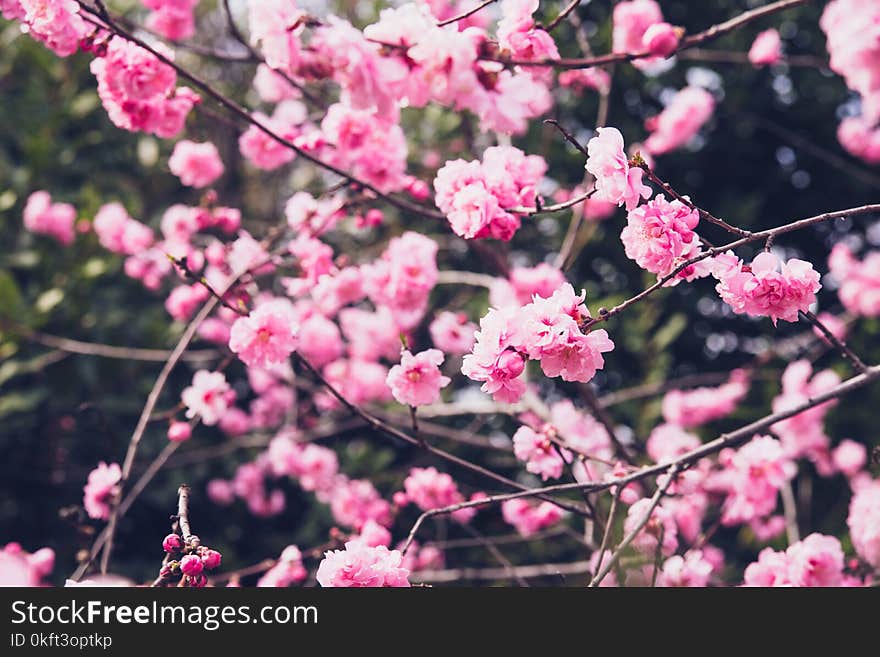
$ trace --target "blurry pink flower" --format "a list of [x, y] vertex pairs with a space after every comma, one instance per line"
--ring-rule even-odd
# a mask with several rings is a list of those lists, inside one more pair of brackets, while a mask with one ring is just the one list
[[758, 34], [753, 43], [748, 53], [748, 58], [751, 63], [757, 67], [765, 65], [771, 65], [780, 61], [782, 56], [780, 33], [774, 29], [768, 29]]
[[217, 424], [235, 397], [235, 393], [228, 384], [223, 372], [212, 372], [205, 370], [199, 370], [194, 375], [191, 386], [185, 389], [181, 396], [182, 401], [187, 408], [186, 416], [190, 418], [199, 417], [204, 424], [209, 426]]
[[109, 465], [102, 461], [95, 469], [91, 471], [84, 489], [84, 497], [83, 504], [89, 517], [106, 521], [110, 516], [112, 499], [118, 492], [122, 474], [119, 464], [113, 463]]
[[180, 178], [182, 184], [197, 188], [207, 187], [223, 174], [224, 166], [215, 145], [210, 142], [199, 143], [188, 140], [182, 140], [176, 144], [168, 163], [172, 173]]
[[50, 236], [66, 246], [70, 245], [74, 241], [75, 235], [74, 226], [76, 219], [76, 209], [69, 203], [53, 203], [50, 194], [45, 191], [36, 191], [29, 196], [23, 212], [23, 219], [25, 228], [32, 232]]

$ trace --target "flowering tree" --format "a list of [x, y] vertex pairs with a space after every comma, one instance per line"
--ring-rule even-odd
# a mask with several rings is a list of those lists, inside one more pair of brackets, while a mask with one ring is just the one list
[[[25, 504], [56, 512], [83, 547], [60, 555], [50, 547], [10, 542], [0, 554], [0, 581], [20, 584], [103, 582], [155, 585], [389, 586], [472, 581], [678, 586], [752, 585], [857, 586], [873, 584], [880, 566], [880, 484], [871, 472], [872, 424], [853, 400], [876, 400], [880, 366], [870, 364], [880, 308], [880, 253], [861, 248], [879, 204], [880, 125], [880, 38], [880, 6], [872, 0], [780, 0], [743, 9], [738, 3], [571, 2], [437, 0], [305, 9], [293, 0], [221, 1], [0, 0], [10, 39], [21, 31], [35, 70], [50, 61], [69, 94], [58, 110], [80, 136], [57, 164], [73, 168], [103, 133], [124, 141], [87, 181], [54, 187], [52, 175], [20, 178], [0, 199], [16, 228], [0, 271], [3, 353], [13, 358], [0, 381], [15, 380], [20, 392], [0, 398], [1, 413], [33, 422], [52, 395], [26, 377], [36, 375], [67, 391], [82, 376], [83, 395], [58, 412], [49, 434], [51, 468], [83, 496], [61, 500], [24, 488]], [[732, 156], [769, 136], [784, 141], [774, 152], [787, 189], [766, 173], [753, 178], [746, 156]], [[804, 137], [784, 120], [797, 117], [799, 90], [818, 124], [836, 130], [836, 140]], [[122, 359], [121, 367], [60, 375], [73, 353], [85, 360]], [[768, 87], [774, 101], [749, 109], [742, 96]], [[814, 157], [825, 177], [815, 184], [796, 161]], [[25, 166], [40, 171], [40, 155], [17, 141]], [[809, 99], [815, 78], [834, 91]], [[738, 145], [711, 151], [726, 131]], [[82, 339], [45, 330], [47, 324], [78, 332]], [[27, 531], [20, 541], [56, 540]]]

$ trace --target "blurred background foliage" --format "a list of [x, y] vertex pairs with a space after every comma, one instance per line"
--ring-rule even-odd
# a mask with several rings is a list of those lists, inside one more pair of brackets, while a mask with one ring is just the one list
[[[100, 461], [121, 462], [134, 424], [161, 364], [66, 354], [23, 337], [27, 330], [117, 346], [170, 348], [184, 327], [168, 320], [163, 298], [123, 274], [121, 258], [102, 249], [92, 233], [81, 234], [69, 249], [22, 229], [22, 208], [29, 193], [44, 188], [57, 200], [73, 203], [82, 219], [91, 219], [101, 204], [118, 199], [135, 217], [157, 228], [163, 210], [174, 203], [198, 204], [198, 192], [182, 188], [166, 166], [173, 142], [115, 129], [100, 103], [86, 53], [62, 60], [0, 20], [0, 377], [0, 545], [14, 539], [31, 551], [47, 544], [57, 550], [56, 584], [73, 571], [77, 550], [88, 546], [100, 524], [85, 522], [77, 511], [87, 473]], [[688, 147], [658, 159], [658, 174], [711, 212], [742, 228], [761, 229], [822, 212], [878, 201], [880, 172], [848, 157], [837, 144], [834, 130], [855, 103], [841, 79], [826, 69], [679, 62], [664, 73], [650, 78], [625, 64], [614, 67], [609, 119], [631, 144], [645, 137], [644, 120], [658, 111], [671, 93], [689, 83], [707, 85], [720, 101], [714, 118]], [[141, 581], [153, 577], [179, 482], [193, 486], [193, 523], [204, 540], [224, 553], [224, 568], [241, 567], [276, 555], [289, 543], [307, 549], [325, 542], [333, 520], [326, 509], [289, 482], [272, 482], [287, 494], [287, 511], [272, 519], [254, 518], [239, 500], [230, 508], [214, 507], [203, 492], [209, 478], [232, 476], [237, 465], [254, 457], [258, 450], [235, 446], [217, 430], [200, 426], [120, 523], [113, 569]], [[706, 280], [663, 291], [609, 322], [608, 329], [617, 346], [595, 381], [600, 393], [695, 373], [722, 372], [748, 363], [775, 340], [802, 333], [807, 327], [732, 316]], [[238, 128], [208, 110], [190, 116], [186, 137], [216, 142], [228, 170], [216, 186], [221, 203], [242, 208], [245, 227], [258, 235], [282, 219], [283, 202], [297, 189], [320, 192], [331, 180], [312, 167], [297, 163], [270, 175], [245, 167], [237, 151]], [[583, 228], [585, 243], [568, 275], [575, 287], [584, 286], [592, 312], [630, 296], [653, 280], [626, 258], [618, 236], [625, 217], [622, 210], [603, 222]], [[397, 445], [357, 428], [325, 442], [338, 450], [346, 475], [370, 478], [386, 496], [399, 489], [410, 466], [432, 464], [455, 475], [465, 492], [486, 489], [486, 482], [425, 458], [418, 449]], [[433, 106], [403, 111], [403, 127], [409, 138], [411, 171], [430, 180], [425, 149], [436, 150], [441, 162], [491, 145], [492, 136], [477, 134], [475, 117]], [[441, 268], [493, 273], [491, 259], [452, 236], [445, 225], [386, 209], [386, 225], [371, 231], [336, 232], [328, 238], [338, 251], [356, 259], [377, 254], [390, 236], [408, 228], [438, 237]], [[822, 2], [765, 19], [712, 43], [708, 48], [745, 53], [759, 30], [778, 26], [789, 53], [828, 57], [818, 23]], [[848, 489], [842, 478], [818, 479], [805, 464], [795, 485], [802, 502], [801, 530], [844, 534]], [[785, 236], [774, 246], [787, 257], [805, 257], [825, 274], [829, 246], [840, 240], [871, 247], [880, 242], [880, 223], [837, 221]], [[486, 243], [518, 265], [552, 261], [570, 221], [570, 212], [529, 219], [510, 244]], [[544, 155], [557, 186], [569, 188], [583, 180], [583, 158], [550, 127], [535, 121], [528, 134], [512, 141], [525, 151]], [[829, 416], [829, 436], [876, 445], [877, 387], [848, 396]], [[220, 64], [180, 50], [178, 60], [252, 108], [260, 103], [248, 86], [254, 70], [251, 64]], [[705, 439], [767, 413], [786, 360], [774, 357], [761, 372], [748, 399], [733, 416], [699, 431]], [[696, 32], [759, 3], [727, 0], [700, 2], [661, 0], [666, 19]], [[552, 115], [585, 143], [596, 120], [598, 96], [559, 88]], [[584, 559], [583, 548], [565, 535], [504, 549], [515, 563]], [[614, 422], [630, 427], [633, 440], [643, 441], [659, 418], [659, 397], [623, 403], [610, 409]], [[596, 53], [610, 50], [610, 1], [583, 2], [578, 11]], [[465, 310], [476, 321], [489, 303], [484, 292], [442, 286], [435, 291], [433, 307]], [[200, 2], [198, 43], [234, 49], [214, 1]], [[509, 453], [456, 446], [457, 453], [529, 484], [538, 483], [518, 467]], [[876, 320], [860, 320], [851, 328], [850, 345], [868, 362], [880, 362]], [[744, 529], [717, 534], [733, 566], [753, 560], [759, 546]], [[489, 435], [501, 445], [513, 431], [510, 421], [498, 415], [478, 425], [469, 417], [450, 424]], [[164, 422], [148, 428], [135, 469], [136, 477], [166, 443]], [[171, 408], [193, 373], [189, 364], [174, 371], [158, 408]], [[381, 3], [347, 2], [336, 8], [358, 25], [369, 23]], [[497, 509], [481, 513], [478, 527], [486, 534], [510, 534]], [[450, 566], [487, 563], [483, 548], [448, 553]], [[556, 35], [563, 56], [579, 56], [572, 26], [563, 24]], [[821, 311], [841, 310], [828, 280], [818, 299]], [[576, 388], [542, 383], [547, 398], [580, 397]], [[826, 353], [816, 365], [850, 373], [837, 356]], [[394, 538], [402, 538], [416, 516], [410, 510], [397, 521]], [[538, 15], [551, 20], [565, 3], [546, 2]], [[113, 7], [137, 19], [138, 3], [113, 2]], [[711, 242], [728, 241], [715, 227], [700, 229]], [[459, 533], [440, 522], [424, 536]], [[230, 379], [242, 378], [239, 364], [231, 365]]]

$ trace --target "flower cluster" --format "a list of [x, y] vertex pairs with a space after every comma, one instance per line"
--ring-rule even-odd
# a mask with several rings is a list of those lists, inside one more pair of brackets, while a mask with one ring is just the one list
[[517, 148], [506, 146], [497, 146], [486, 149], [482, 161], [453, 160], [446, 163], [438, 172], [434, 182], [436, 194], [435, 200], [439, 208], [445, 213], [454, 232], [465, 239], [477, 239], [490, 237], [507, 241], [511, 239], [520, 226], [520, 216], [510, 210], [519, 207], [534, 207], [538, 184], [547, 169], [543, 158], [533, 155], [526, 155]]
[[182, 40], [190, 38], [195, 32], [194, 9], [199, 0], [142, 0], [143, 4], [151, 10], [146, 18], [146, 26], [150, 29], [171, 40]]
[[[648, 202], [628, 211], [627, 225], [620, 234], [627, 256], [641, 267], [657, 275], [658, 279], [664, 278], [685, 262], [700, 254], [700, 240], [694, 231], [699, 221], [699, 212], [676, 200], [670, 202], [661, 194]], [[673, 285], [682, 280], [690, 281], [709, 274], [709, 264], [704, 260], [683, 268], [667, 285]]]
[[747, 373], [742, 370], [734, 370], [727, 382], [715, 388], [699, 387], [687, 391], [679, 390], [671, 390], [665, 394], [662, 403], [663, 418], [668, 422], [687, 428], [696, 427], [706, 423], [729, 415], [749, 391], [749, 382]]
[[813, 268], [811, 263], [793, 258], [783, 263], [772, 253], [764, 252], [755, 257], [750, 265], [746, 265], [729, 251], [713, 258], [712, 275], [719, 281], [716, 288], [721, 297], [736, 313], [769, 317], [775, 325], [779, 319], [790, 322], [798, 321], [798, 312], [806, 312], [815, 301], [815, 294], [821, 287], [819, 274]]
[[179, 578], [179, 586], [186, 587], [200, 588], [207, 585], [207, 572], [214, 570], [220, 566], [222, 561], [221, 553], [201, 544], [200, 540], [196, 535], [184, 537], [176, 533], [171, 533], [164, 538], [162, 545], [163, 549], [167, 556], [160, 569], [158, 582], [162, 585], [166, 585], [175, 578]]
[[35, 587], [43, 585], [43, 580], [49, 576], [54, 568], [55, 554], [51, 548], [47, 547], [42, 548], [33, 553], [26, 552], [19, 543], [9, 542], [0, 551], [0, 586], [7, 587]]
[[0, 5], [0, 12], [6, 19], [22, 21], [22, 29], [36, 40], [41, 42], [58, 56], [65, 57], [73, 54], [79, 50], [82, 39], [86, 38], [94, 29], [85, 21], [80, 13], [79, 3], [74, 0], [4, 0]]
[[409, 587], [409, 570], [402, 565], [402, 554], [397, 550], [390, 550], [385, 546], [370, 547], [364, 541], [354, 540], [345, 543], [344, 550], [327, 551], [318, 568], [316, 576], [318, 583], [323, 587]]
[[171, 172], [180, 178], [182, 184], [193, 187], [200, 188], [208, 186], [223, 174], [224, 166], [215, 145], [210, 142], [199, 143], [188, 140], [182, 140], [176, 144], [168, 163]]
[[604, 364], [603, 354], [615, 348], [604, 329], [584, 333], [581, 329], [592, 317], [584, 304], [585, 292], [576, 295], [571, 285], [565, 282], [547, 299], [536, 297], [533, 302], [517, 309], [491, 309], [481, 321], [473, 351], [464, 357], [462, 372], [471, 379], [483, 382], [482, 391], [492, 394], [497, 401], [516, 402], [525, 391], [525, 384], [520, 377], [528, 359], [540, 361], [544, 374], [550, 377], [560, 376], [565, 381], [588, 382]]
[[551, 502], [544, 501], [535, 503], [523, 498], [515, 498], [502, 503], [502, 514], [504, 521], [513, 526], [522, 537], [529, 537], [540, 531], [556, 524], [565, 516], [565, 511]]
[[[173, 68], [145, 49], [122, 38], [112, 37], [106, 47], [106, 54], [93, 60], [90, 67], [98, 82], [98, 93], [111, 120], [116, 126], [131, 131], [141, 131], [154, 134], [163, 138], [173, 137], [181, 131], [188, 113], [200, 100], [199, 96], [187, 87], [176, 87], [177, 75]], [[158, 45], [154, 48], [168, 59], [173, 59], [173, 53]]]
[[778, 552], [769, 547], [762, 550], [757, 561], [746, 568], [744, 582], [745, 586], [775, 587], [782, 586], [809, 587], [837, 587], [845, 584], [844, 565], [844, 555], [839, 542], [836, 538], [815, 533], [792, 545], [784, 552]]

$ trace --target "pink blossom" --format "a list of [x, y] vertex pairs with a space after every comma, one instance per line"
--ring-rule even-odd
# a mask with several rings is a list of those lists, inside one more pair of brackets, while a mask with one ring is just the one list
[[352, 540], [358, 540], [363, 542], [370, 547], [376, 547], [381, 545], [386, 546], [390, 546], [392, 538], [389, 530], [371, 519], [363, 525], [357, 538]]
[[596, 192], [592, 198], [620, 205], [625, 204], [627, 211], [635, 208], [642, 198], [649, 198], [652, 190], [642, 182], [643, 171], [636, 167], [630, 168], [624, 149], [623, 137], [617, 128], [598, 128], [598, 134], [588, 142], [588, 157], [585, 167], [588, 172], [594, 176]]
[[187, 409], [186, 416], [190, 418], [199, 417], [204, 424], [210, 426], [216, 424], [225, 413], [235, 397], [235, 393], [228, 384], [223, 372], [212, 372], [205, 370], [199, 370], [194, 375], [191, 385], [183, 391], [181, 398]]
[[[669, 558], [678, 547], [678, 531], [674, 516], [661, 505], [654, 509], [645, 525], [632, 541], [632, 546], [638, 551], [653, 558], [660, 544], [660, 553]], [[629, 534], [647, 515], [652, 504], [651, 500], [647, 498], [642, 498], [630, 506], [624, 524], [624, 534]]]
[[744, 576], [744, 585], [752, 587], [768, 587], [791, 586], [788, 576], [788, 559], [785, 553], [776, 551], [768, 547], [760, 552], [757, 562], [752, 563], [746, 568]]
[[316, 576], [318, 583], [323, 587], [410, 587], [408, 579], [410, 571], [402, 566], [402, 554], [396, 550], [390, 550], [385, 546], [370, 547], [361, 541], [350, 541], [345, 544], [345, 549], [326, 552], [324, 558], [319, 565]]
[[257, 583], [256, 587], [287, 587], [301, 582], [307, 578], [308, 574], [302, 563], [302, 553], [296, 545], [290, 545], [283, 550], [276, 564], [262, 575]]
[[[268, 171], [272, 171], [292, 161], [296, 156], [296, 152], [288, 146], [278, 141], [255, 125], [250, 125], [239, 137], [239, 150], [246, 159], [257, 168]], [[298, 124], [302, 121], [292, 121], [277, 111], [273, 118], [256, 111], [253, 116], [260, 124], [275, 134], [295, 143], [297, 138], [301, 133]]]
[[162, 546], [164, 551], [167, 553], [171, 553], [180, 550], [183, 546], [183, 540], [179, 534], [172, 533], [166, 536], [163, 540]]
[[780, 319], [791, 322], [798, 321], [798, 311], [806, 312], [815, 301], [815, 294], [821, 287], [818, 274], [809, 262], [793, 258], [783, 263], [771, 252], [761, 252], [748, 267], [729, 252], [713, 258], [712, 273], [719, 282], [716, 288], [721, 297], [736, 313], [770, 317], [774, 324]]
[[553, 503], [544, 501], [534, 504], [523, 498], [515, 498], [502, 503], [502, 515], [505, 521], [514, 527], [521, 536], [528, 537], [559, 522], [564, 516], [564, 511]]
[[867, 449], [863, 444], [844, 438], [832, 452], [832, 458], [834, 467], [847, 477], [852, 477], [856, 475], [863, 469], [867, 462]]
[[0, 549], [0, 587], [35, 587], [44, 585], [43, 579], [50, 575], [54, 567], [55, 553], [51, 548], [45, 547], [31, 553], [26, 552], [19, 543], [11, 542]]
[[[779, 422], [774, 425], [774, 430], [781, 438], [782, 444], [790, 458], [806, 456], [812, 459], [819, 469], [826, 474], [830, 474], [831, 465], [828, 453], [828, 438], [825, 433], [823, 425], [824, 416], [835, 402], [830, 401], [811, 408]], [[830, 369], [814, 373], [810, 362], [804, 359], [790, 363], [782, 375], [782, 391], [773, 401], [772, 406], [774, 412], [781, 412], [794, 408], [810, 399], [831, 389], [840, 383], [840, 377]]]
[[321, 129], [328, 142], [333, 145], [328, 154], [330, 163], [351, 171], [356, 177], [369, 183], [384, 193], [404, 189], [407, 183], [406, 172], [407, 143], [400, 125], [384, 116], [370, 111], [356, 109], [338, 103], [329, 107], [321, 124]]
[[371, 519], [384, 526], [391, 526], [391, 508], [388, 502], [382, 498], [371, 483], [366, 480], [349, 480], [343, 477], [338, 479], [334, 486], [328, 493], [332, 513], [335, 520], [341, 525], [360, 529], [367, 521]]
[[792, 463], [787, 457], [779, 441], [769, 436], [758, 436], [728, 457], [724, 457], [723, 464], [725, 468], [723, 480], [727, 495], [722, 512], [722, 521], [724, 525], [731, 525], [749, 521], [755, 518], [769, 515], [776, 508], [778, 492], [795, 475], [795, 469]]
[[662, 401], [662, 414], [667, 422], [687, 428], [696, 427], [728, 415], [735, 410], [736, 406], [747, 395], [749, 388], [749, 379], [743, 370], [733, 370], [728, 382], [716, 387], [699, 387], [685, 391], [673, 390], [667, 392]]
[[651, 133], [644, 143], [645, 150], [652, 155], [660, 155], [679, 148], [687, 143], [711, 117], [714, 111], [715, 103], [713, 96], [707, 91], [699, 87], [689, 86], [679, 91], [661, 113], [646, 121], [646, 127]]
[[197, 188], [207, 187], [223, 174], [224, 167], [216, 147], [212, 142], [199, 143], [188, 140], [182, 140], [176, 144], [169, 161], [169, 169], [180, 178], [182, 184]]
[[384, 305], [390, 309], [398, 326], [402, 329], [407, 330], [415, 326], [424, 314], [430, 293], [437, 281], [438, 273], [436, 262], [437, 242], [418, 233], [409, 231], [392, 239], [380, 259], [371, 264], [363, 266], [361, 270], [364, 277], [364, 288], [371, 300], [378, 305]]
[[608, 72], [600, 68], [595, 67], [593, 68], [567, 70], [560, 73], [558, 77], [559, 84], [564, 87], [569, 87], [579, 91], [586, 89], [591, 89], [604, 94], [610, 87], [610, 76]]
[[534, 207], [537, 186], [546, 170], [546, 164], [540, 156], [529, 156], [514, 147], [498, 146], [486, 150], [481, 161], [452, 160], [446, 163], [438, 172], [434, 182], [436, 204], [446, 215], [454, 232], [465, 239], [477, 239], [490, 237], [509, 241], [520, 225], [520, 216], [507, 210], [521, 206]]
[[285, 360], [299, 345], [299, 327], [295, 317], [292, 304], [287, 299], [275, 299], [261, 304], [247, 316], [238, 318], [231, 327], [229, 347], [232, 352], [237, 354], [244, 363], [250, 366], [265, 367]]
[[190, 38], [195, 32], [195, 19], [193, 10], [199, 0], [143, 0], [144, 4], [154, 10], [148, 14], [146, 21], [146, 27], [169, 39], [176, 41]]
[[562, 400], [553, 403], [550, 409], [550, 421], [560, 438], [578, 452], [590, 455], [603, 460], [610, 460], [613, 455], [613, 450], [611, 440], [605, 427], [591, 415], [578, 410], [570, 400]]
[[862, 317], [880, 317], [880, 251], [871, 251], [861, 260], [857, 259], [850, 248], [843, 243], [838, 243], [833, 247], [829, 257], [829, 271], [839, 284], [838, 295], [842, 304], [849, 312]]
[[861, 116], [849, 117], [842, 120], [838, 127], [837, 134], [838, 141], [848, 153], [863, 160], [868, 163], [874, 165], [880, 163], [880, 127], [875, 127], [875, 125]]
[[712, 563], [704, 557], [702, 550], [690, 550], [682, 556], [675, 555], [667, 559], [663, 564], [662, 570], [657, 574], [657, 586], [664, 587], [706, 587], [714, 569]]
[[665, 58], [673, 54], [678, 48], [680, 39], [683, 32], [682, 28], [677, 28], [666, 22], [662, 22], [651, 25], [645, 32], [642, 37], [642, 46], [644, 50], [658, 57]]
[[333, 229], [336, 225], [340, 217], [340, 203], [334, 199], [316, 199], [310, 194], [306, 192], [297, 192], [285, 203], [285, 214], [289, 226], [296, 231], [305, 231], [312, 236], [318, 236]]
[[832, 587], [841, 586], [843, 579], [844, 556], [840, 543], [836, 538], [815, 533], [788, 547], [786, 551], [786, 558], [788, 562], [788, 578], [792, 586], [805, 587]]
[[50, 194], [45, 191], [36, 191], [29, 196], [25, 206], [23, 214], [24, 226], [29, 231], [50, 236], [66, 246], [72, 244], [75, 238], [74, 227], [76, 219], [76, 209], [69, 203], [53, 203]]
[[299, 346], [298, 352], [303, 356], [315, 367], [321, 367], [339, 358], [343, 352], [343, 346], [340, 331], [336, 324], [322, 315], [316, 313], [303, 320], [299, 328], [298, 340]]
[[463, 502], [464, 498], [450, 474], [440, 472], [434, 467], [426, 468], [412, 468], [404, 483], [407, 500], [417, 506], [423, 511], [428, 511], [449, 506]]
[[[635, 261], [641, 267], [657, 275], [658, 280], [670, 274], [682, 264], [701, 253], [701, 240], [694, 231], [699, 221], [699, 213], [677, 200], [668, 202], [661, 193], [649, 202], [629, 211], [627, 217], [627, 225], [620, 234], [627, 256]], [[709, 274], [709, 264], [704, 260], [681, 270], [667, 285], [674, 285], [683, 280], [689, 281]]]
[[564, 460], [547, 435], [535, 431], [527, 426], [521, 426], [513, 436], [514, 453], [519, 460], [525, 462], [528, 471], [538, 475], [545, 481], [549, 478], [558, 478], [563, 474]]
[[201, 574], [204, 569], [204, 563], [199, 557], [193, 554], [191, 554], [183, 557], [180, 561], [180, 570], [186, 575], [190, 577], [196, 577]]
[[247, 433], [252, 429], [253, 423], [248, 413], [241, 409], [236, 407], [231, 407], [222, 416], [218, 424], [219, 429], [226, 435], [230, 437], [236, 437], [241, 436]]
[[84, 488], [84, 495], [83, 504], [89, 517], [95, 519], [106, 520], [110, 517], [112, 499], [119, 493], [119, 484], [122, 478], [122, 472], [119, 464], [113, 463], [109, 465], [102, 461], [88, 476], [88, 480]]
[[859, 488], [855, 491], [850, 504], [847, 523], [854, 548], [860, 557], [875, 568], [880, 568], [880, 481], [874, 480]]
[[443, 352], [455, 355], [462, 355], [472, 350], [475, 340], [474, 335], [477, 327], [474, 323], [467, 321], [467, 316], [463, 313], [444, 311], [437, 314], [429, 326], [429, 330], [433, 343]]
[[[663, 21], [662, 13], [659, 5], [653, 0], [631, 0], [617, 3], [614, 7], [613, 14], [612, 52], [621, 53], [637, 54], [645, 52], [645, 35], [650, 27]], [[638, 68], [644, 68], [655, 62], [656, 58], [635, 60], [633, 64]]]
[[181, 285], [174, 288], [166, 299], [165, 303], [165, 307], [171, 317], [181, 322], [186, 321], [192, 317], [201, 304], [209, 298], [210, 294], [205, 286], [198, 284], [191, 285]]
[[516, 350], [513, 339], [514, 333], [513, 321], [517, 313], [514, 309], [501, 310], [490, 309], [488, 314], [480, 320], [480, 330], [475, 333], [475, 342], [472, 353], [464, 355], [462, 373], [474, 380], [483, 382], [482, 391], [492, 394], [495, 401], [510, 402], [518, 401], [525, 391], [525, 383], [520, 379], [525, 367], [525, 357]]
[[360, 308], [345, 308], [339, 314], [339, 319], [342, 332], [348, 343], [348, 350], [352, 358], [365, 361], [377, 361], [381, 358], [396, 359], [400, 351], [400, 332], [393, 318], [391, 311], [386, 306], [380, 306], [374, 313]]
[[365, 294], [363, 287], [363, 279], [359, 267], [346, 267], [336, 272], [320, 276], [311, 293], [313, 299], [323, 314], [330, 317], [336, 314], [340, 309], [349, 304], [357, 302], [364, 298]]
[[668, 462], [700, 446], [699, 437], [674, 424], [661, 424], [653, 429], [646, 443], [646, 450], [651, 459], [656, 463]]
[[[358, 405], [368, 402], [383, 402], [391, 399], [390, 391], [386, 383], [388, 369], [379, 363], [357, 359], [346, 360], [340, 359], [329, 364], [323, 369], [323, 374], [334, 387], [350, 402]], [[316, 396], [316, 404], [323, 409], [336, 408], [339, 402], [328, 394]]]
[[201, 548], [200, 555], [204, 568], [212, 570], [220, 566], [222, 561], [222, 554], [216, 550]]
[[124, 207], [118, 202], [104, 204], [95, 215], [92, 225], [102, 246], [115, 253], [126, 255], [136, 254], [150, 247], [153, 242], [153, 233], [150, 228], [130, 217]]
[[23, 28], [32, 38], [41, 42], [58, 56], [65, 57], [77, 52], [82, 38], [86, 37], [93, 28], [81, 17], [79, 4], [73, 0], [18, 0], [19, 8], [12, 11], [5, 9], [4, 14], [11, 14], [11, 18], [21, 19], [24, 23]]
[[443, 353], [436, 349], [429, 349], [414, 355], [406, 349], [401, 354], [401, 362], [390, 369], [387, 379], [387, 383], [395, 399], [402, 404], [414, 407], [437, 402], [440, 398], [440, 390], [451, 382], [450, 378], [442, 375], [439, 367], [444, 359]]
[[748, 59], [756, 67], [775, 64], [781, 60], [782, 56], [781, 39], [778, 31], [774, 29], [768, 29], [758, 34], [753, 43], [748, 53]]
[[[113, 37], [109, 42], [105, 56], [94, 59], [89, 67], [98, 80], [98, 93], [112, 122], [119, 127], [131, 131], [144, 131], [165, 138], [173, 137], [181, 131], [186, 116], [194, 105], [201, 101], [198, 96], [188, 88], [176, 88], [177, 75], [173, 68], [161, 61], [149, 51], [125, 39]], [[172, 60], [173, 53], [158, 45], [153, 47]]]
[[261, 99], [268, 103], [278, 103], [284, 100], [300, 98], [301, 93], [283, 76], [264, 63], [260, 63], [257, 67], [256, 75], [253, 82], [254, 88]]
[[261, 47], [267, 65], [291, 75], [295, 74], [300, 61], [300, 36], [303, 32], [305, 13], [296, 7], [296, 3], [288, 0], [262, 0], [259, 2], [249, 3], [249, 27], [252, 42]]

